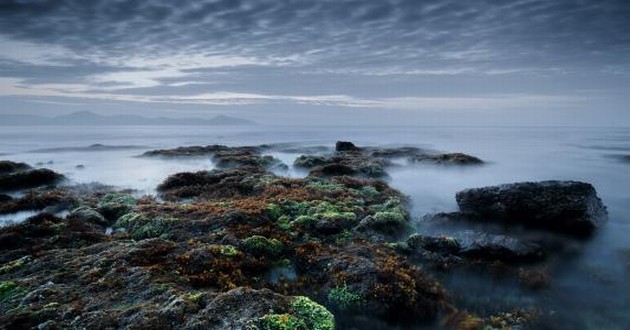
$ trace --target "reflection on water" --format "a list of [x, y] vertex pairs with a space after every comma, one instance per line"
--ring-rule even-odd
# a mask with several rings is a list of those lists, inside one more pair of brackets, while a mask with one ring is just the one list
[[[543, 317], [551, 328], [574, 329], [630, 329], [630, 317], [628, 313], [630, 253], [630, 187], [630, 165], [614, 158], [630, 149], [630, 128], [422, 127], [250, 127], [246, 128], [206, 127], [128, 127], [51, 128], [5, 128], [0, 134], [0, 154], [7, 154], [4, 158], [31, 164], [53, 162], [45, 166], [62, 173], [77, 183], [101, 182], [152, 194], [157, 184], [169, 175], [177, 172], [213, 169], [213, 165], [207, 157], [167, 160], [135, 157], [148, 149], [207, 144], [250, 145], [282, 143], [286, 152], [270, 152], [289, 166], [300, 153], [298, 146], [309, 146], [314, 151], [321, 151], [334, 145], [335, 140], [349, 140], [360, 146], [410, 145], [426, 149], [472, 154], [488, 162], [486, 166], [462, 168], [420, 165], [390, 169], [391, 185], [410, 196], [412, 213], [416, 218], [426, 213], [457, 210], [454, 195], [460, 189], [521, 181], [557, 180], [580, 180], [592, 183], [608, 207], [610, 220], [589, 242], [580, 245], [570, 258], [559, 258], [549, 267], [553, 281], [550, 289], [537, 293], [524, 292], [508, 281], [497, 281], [484, 275], [439, 274], [450, 292], [471, 310], [505, 304], [525, 307], [534, 304], [543, 307]], [[80, 149], [95, 144], [110, 146], [148, 146], [144, 148], [103, 148], [86, 153]], [[277, 172], [281, 175], [300, 177], [307, 174], [290, 166], [287, 172]], [[11, 214], [14, 219], [23, 219], [33, 213]], [[9, 219], [6, 214], [0, 220]]]

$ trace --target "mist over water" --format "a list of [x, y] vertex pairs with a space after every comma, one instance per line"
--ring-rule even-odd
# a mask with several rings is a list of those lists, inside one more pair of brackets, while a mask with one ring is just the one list
[[[456, 211], [455, 193], [463, 189], [511, 182], [549, 180], [577, 180], [592, 183], [609, 210], [609, 222], [597, 231], [591, 241], [579, 243], [574, 257], [552, 262], [552, 286], [546, 294], [525, 293], [508, 283], [454, 274], [445, 281], [448, 291], [458, 292], [503, 304], [525, 306], [535, 303], [545, 308], [544, 313], [554, 328], [566, 321], [567, 328], [588, 329], [625, 329], [629, 321], [628, 311], [630, 256], [630, 164], [624, 162], [617, 156], [630, 153], [630, 128], [504, 127], [275, 127], [262, 126], [238, 128], [228, 127], [128, 127], [7, 127], [0, 131], [0, 153], [4, 159], [50, 168], [67, 176], [72, 183], [99, 183], [138, 190], [138, 194], [155, 194], [155, 187], [170, 174], [185, 171], [209, 170], [215, 167], [207, 157], [168, 160], [136, 157], [147, 150], [195, 145], [222, 144], [230, 146], [271, 144], [282, 143], [286, 146], [324, 146], [332, 148], [337, 140], [351, 141], [360, 146], [412, 146], [444, 152], [462, 152], [479, 157], [489, 164], [477, 167], [452, 167], [429, 165], [400, 166], [389, 170], [389, 183], [410, 197], [412, 216], [417, 217], [427, 213]], [[276, 174], [297, 177], [307, 174], [292, 167], [292, 162], [301, 153], [272, 151], [273, 155], [289, 165], [289, 171]], [[480, 303], [470, 300], [471, 309]], [[5, 215], [1, 220], [12, 220], [11, 215]], [[25, 214], [18, 214], [13, 220], [20, 220]], [[88, 147], [99, 143], [105, 147]]]

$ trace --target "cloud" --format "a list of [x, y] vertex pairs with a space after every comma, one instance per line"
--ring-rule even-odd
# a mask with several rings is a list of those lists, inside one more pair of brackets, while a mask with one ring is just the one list
[[415, 110], [500, 110], [538, 108], [575, 108], [590, 98], [583, 96], [561, 95], [538, 95], [516, 94], [489, 95], [473, 97], [417, 97], [359, 98], [347, 95], [285, 95], [263, 94], [224, 91], [189, 95], [154, 95], [93, 93], [82, 90], [72, 85], [67, 86], [53, 85], [41, 85], [36, 88], [22, 87], [14, 87], [20, 83], [11, 79], [0, 79], [0, 89], [5, 91], [6, 96], [56, 97], [79, 100], [83, 99], [141, 103], [161, 103], [177, 105], [223, 105], [270, 104], [284, 104], [328, 106], [369, 109]]
[[[302, 104], [377, 109], [447, 109], [516, 108], [527, 103], [539, 107], [581, 107], [575, 89], [584, 85], [591, 88], [603, 76], [616, 76], [607, 80], [610, 84], [627, 81], [630, 49], [630, 2], [622, 0], [517, 0], [513, 1], [403, 0], [180, 0], [176, 1], [142, 0], [0, 0], [0, 78], [0, 95], [80, 99], [142, 103], [217, 105], [262, 104]], [[551, 88], [548, 99], [539, 86]]]

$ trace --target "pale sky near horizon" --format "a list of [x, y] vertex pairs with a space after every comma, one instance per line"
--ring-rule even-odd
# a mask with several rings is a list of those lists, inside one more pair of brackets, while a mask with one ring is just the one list
[[486, 0], [468, 1], [446, 0], [195, 0], [162, 1], [152, 0], [0, 0], [0, 114], [36, 114], [50, 116], [85, 110], [101, 114], [133, 114], [178, 117], [226, 115], [253, 119], [262, 123], [306, 124], [507, 125], [535, 125], [630, 126], [630, 0]]

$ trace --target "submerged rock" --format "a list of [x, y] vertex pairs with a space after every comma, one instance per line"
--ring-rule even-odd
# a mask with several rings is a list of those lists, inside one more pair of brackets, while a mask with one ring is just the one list
[[455, 256], [474, 260], [495, 261], [500, 261], [508, 263], [528, 262], [541, 260], [544, 256], [543, 248], [536, 243], [524, 241], [504, 235], [497, 235], [469, 230], [455, 233], [451, 236], [429, 236], [416, 234], [412, 235], [407, 239], [406, 243], [409, 249], [417, 253], [426, 251], [438, 254], [444, 257]]
[[416, 163], [430, 163], [442, 165], [479, 165], [485, 163], [480, 159], [473, 156], [461, 153], [446, 153], [444, 154], [440, 154], [434, 155], [428, 154], [416, 155], [411, 158], [411, 162]]
[[0, 176], [0, 191], [12, 191], [43, 186], [55, 185], [63, 180], [64, 176], [48, 169], [31, 169], [27, 170], [11, 173]]
[[497, 235], [472, 231], [466, 231], [457, 235], [457, 240], [461, 249], [456, 254], [467, 258], [489, 260], [498, 260], [509, 263], [514, 262], [539, 261], [545, 256], [542, 247], [536, 243], [524, 241], [504, 235]]
[[576, 236], [587, 236], [608, 219], [606, 208], [598, 197], [594, 188], [591, 184], [574, 181], [544, 181], [542, 182], [526, 182], [479, 188], [469, 189], [456, 193], [456, 199], [461, 211], [473, 219], [481, 221], [500, 221], [506, 223], [515, 223]]

